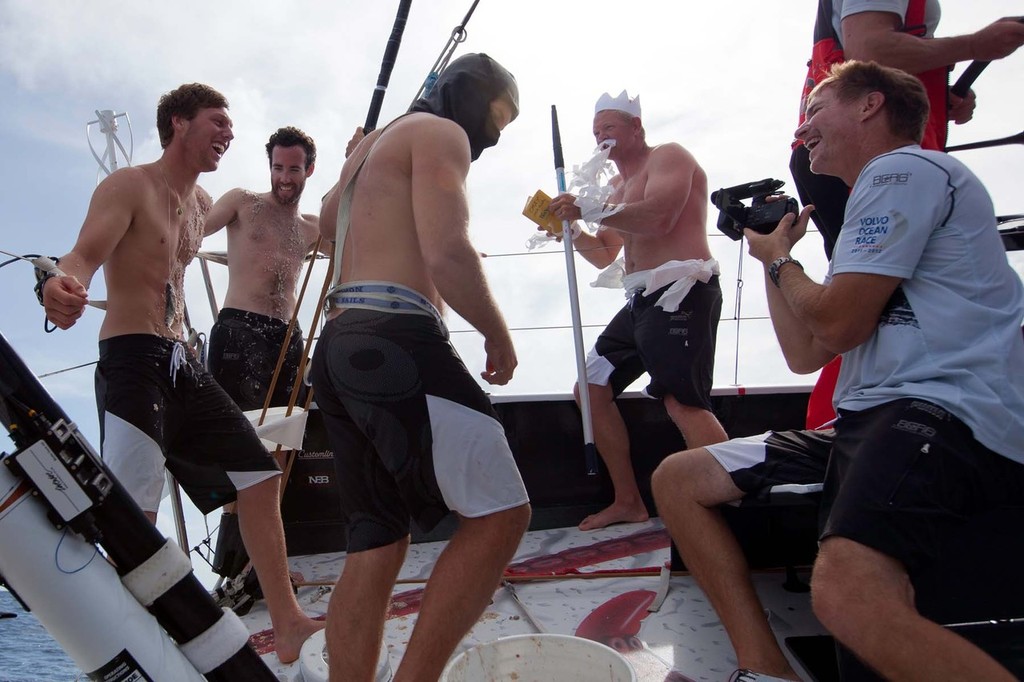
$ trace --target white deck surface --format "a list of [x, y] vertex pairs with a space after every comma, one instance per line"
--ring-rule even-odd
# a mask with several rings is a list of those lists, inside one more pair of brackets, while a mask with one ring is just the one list
[[[548, 580], [515, 581], [515, 590], [532, 617], [545, 632], [585, 636], [603, 642], [623, 653], [633, 666], [640, 682], [700, 680], [725, 681], [736, 666], [733, 650], [724, 631], [702, 592], [688, 576], [672, 576], [667, 598], [655, 614], [645, 610], [660, 585], [655, 572], [651, 576], [580, 579], [569, 576]], [[585, 534], [573, 528], [528, 532], [511, 565], [511, 570], [532, 574], [571, 571], [589, 572], [622, 569], [658, 569], [669, 560], [668, 537], [658, 519], [640, 524], [627, 524]], [[807, 594], [793, 594], [782, 589], [783, 573], [757, 573], [754, 580], [778, 637], [820, 634], [824, 632], [812, 615]], [[506, 589], [498, 589], [489, 607], [455, 652], [504, 636], [537, 631]], [[385, 634], [392, 670], [397, 669], [416, 620], [421, 583], [397, 584]], [[304, 682], [299, 664], [281, 665], [272, 649], [268, 616], [262, 601], [243, 618], [263, 659], [283, 682]], [[290, 564], [307, 582], [334, 581], [344, 564], [344, 553], [293, 557]], [[411, 545], [400, 579], [425, 580], [444, 542]], [[297, 594], [302, 607], [313, 617], [326, 615], [331, 588], [306, 585]]]

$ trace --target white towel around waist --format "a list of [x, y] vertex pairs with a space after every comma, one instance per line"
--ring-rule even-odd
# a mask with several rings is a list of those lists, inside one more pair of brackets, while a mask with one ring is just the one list
[[592, 285], [596, 287], [616, 288], [623, 287], [628, 298], [638, 290], [644, 290], [644, 296], [648, 296], [669, 284], [673, 284], [660, 297], [655, 305], [667, 311], [675, 311], [697, 281], [706, 283], [714, 276], [720, 274], [720, 267], [715, 259], [672, 260], [652, 269], [625, 274], [623, 260], [619, 259], [601, 273]]

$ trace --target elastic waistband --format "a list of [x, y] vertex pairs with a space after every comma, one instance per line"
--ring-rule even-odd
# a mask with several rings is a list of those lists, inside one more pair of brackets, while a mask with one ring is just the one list
[[99, 341], [99, 354], [101, 359], [110, 354], [139, 352], [158, 353], [169, 355], [174, 352], [174, 346], [186, 346], [182, 340], [168, 338], [150, 334], [126, 334], [107, 338]]
[[367, 281], [356, 281], [336, 285], [325, 295], [324, 309], [360, 308], [399, 313], [427, 315], [433, 317], [443, 325], [441, 314], [426, 297], [413, 289], [389, 282]]
[[217, 321], [232, 320], [238, 320], [254, 326], [259, 325], [266, 327], [276, 327], [287, 328], [289, 322], [278, 318], [250, 311], [232, 308], [222, 308], [218, 315]]

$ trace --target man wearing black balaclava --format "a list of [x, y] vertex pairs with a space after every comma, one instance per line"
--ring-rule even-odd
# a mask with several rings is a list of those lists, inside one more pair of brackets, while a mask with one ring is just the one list
[[328, 611], [327, 638], [332, 680], [373, 680], [388, 602], [409, 544], [410, 520], [427, 532], [451, 511], [459, 517], [459, 527], [432, 571], [417, 623], [397, 676], [436, 680], [455, 647], [486, 607], [528, 524], [531, 512], [525, 488], [491, 404], [452, 346], [440, 312], [447, 304], [484, 336], [486, 366], [480, 376], [490, 384], [505, 385], [518, 364], [508, 329], [486, 283], [479, 256], [468, 238], [468, 210], [465, 184], [471, 161], [497, 142], [502, 129], [518, 115], [518, 90], [511, 74], [485, 54], [470, 54], [453, 61], [439, 77], [430, 94], [416, 102], [409, 113], [363, 138], [345, 163], [338, 184], [326, 195], [319, 223], [324, 238], [335, 242], [335, 278], [325, 303], [328, 321], [317, 345], [312, 364], [312, 382], [335, 455], [343, 512], [347, 524], [348, 556]]

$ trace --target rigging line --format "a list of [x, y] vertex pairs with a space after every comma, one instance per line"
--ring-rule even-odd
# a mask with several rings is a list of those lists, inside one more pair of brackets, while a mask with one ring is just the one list
[[[561, 250], [557, 251], [535, 251], [519, 252], [497, 253], [498, 254], [481, 253], [481, 258], [491, 258], [514, 257], [523, 256], [546, 255], [556, 255], [564, 257], [564, 253]], [[576, 253], [584, 253], [592, 251], [604, 250], [608, 247], [600, 246], [581, 249], [576, 249]]]
[[[528, 251], [524, 252], [490, 253], [483, 253], [482, 257], [490, 259], [494, 258], [513, 257], [543, 255], [563, 255], [562, 251]], [[590, 251], [603, 250], [608, 247], [594, 247], [581, 249], [577, 247], [576, 252], [582, 254]], [[707, 237], [719, 237], [724, 238], [728, 235], [716, 232], [708, 232]], [[818, 230], [808, 228], [807, 234], [817, 233]], [[1010, 217], [1022, 217], [1020, 216], [1007, 216]]]
[[[568, 330], [572, 329], [572, 325], [539, 325], [535, 326], [511, 326], [507, 329], [511, 332], [552, 331]], [[728, 317], [721, 317], [719, 322], [739, 322], [766, 321], [772, 319], [767, 315], [755, 315], [739, 318], [734, 316]], [[449, 334], [457, 334], [480, 333], [472, 328], [462, 328], [458, 329], [448, 329]], [[591, 324], [583, 324], [581, 327], [591, 329], [602, 329], [607, 326], [606, 322]], [[313, 341], [319, 340], [319, 335], [312, 336]]]
[[[550, 331], [567, 330], [572, 328], [571, 325], [552, 325], [548, 326], [516, 327], [509, 327], [509, 332]], [[97, 364], [98, 360], [89, 362], [37, 375], [36, 379], [42, 379], [70, 371], [83, 368]], [[735, 317], [721, 318], [719, 322], [771, 320], [768, 315], [759, 315], [740, 318]], [[463, 329], [449, 330], [449, 334], [456, 334], [479, 333], [474, 329]], [[591, 329], [604, 328], [607, 323], [585, 324], [581, 327]], [[320, 337], [316, 335], [312, 340], [316, 340]]]
[[70, 371], [87, 367], [98, 363], [98, 359], [90, 362], [85, 363], [65, 368], [42, 374], [36, 376], [37, 379], [41, 379], [49, 377]]
[[[545, 326], [509, 327], [509, 332], [538, 331], [546, 331], [567, 330], [572, 329], [572, 325], [549, 325]], [[741, 322], [770, 320], [770, 316], [765, 315], [738, 318], [734, 317], [724, 317], [720, 318], [720, 322], [729, 322], [734, 321]], [[464, 329], [450, 329], [448, 333], [453, 334], [478, 333], [475, 329], [468, 328]], [[584, 328], [597, 329], [602, 329], [607, 326], [606, 322], [595, 324], [586, 324], [580, 325]]]
[[736, 322], [736, 338], [734, 364], [734, 384], [739, 384], [738, 374], [739, 364], [740, 333], [741, 311], [743, 280], [743, 271], [744, 255], [743, 244], [745, 239], [741, 237], [738, 259], [736, 283], [736, 297], [734, 311], [734, 318]]
[[422, 86], [410, 106], [411, 107], [418, 99], [426, 97], [431, 91], [435, 82], [448, 63], [458, 44], [464, 42], [469, 35], [465, 29], [480, 0], [474, 0], [469, 10], [460, 24], [455, 27], [427, 75]]

